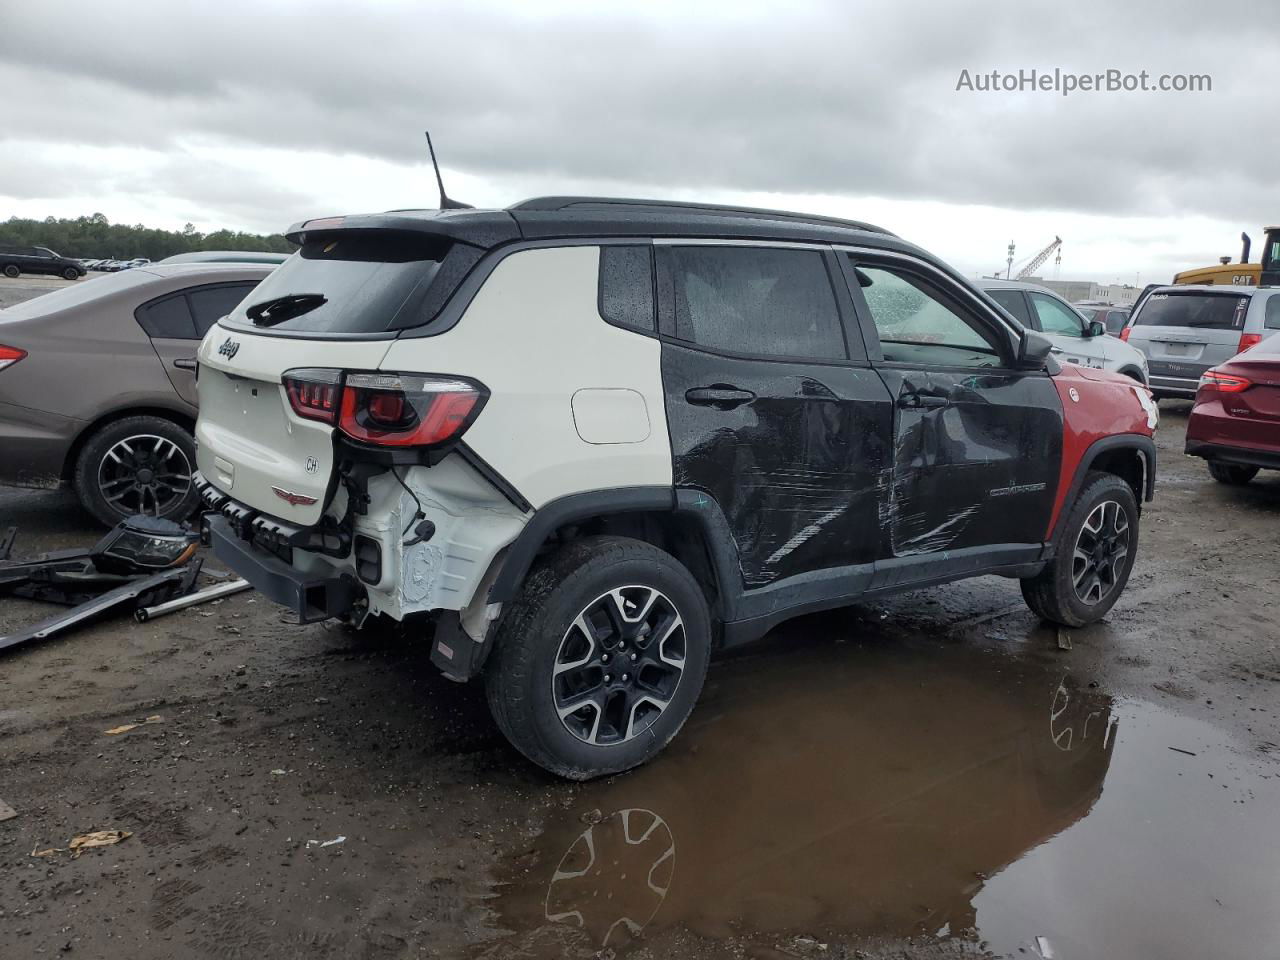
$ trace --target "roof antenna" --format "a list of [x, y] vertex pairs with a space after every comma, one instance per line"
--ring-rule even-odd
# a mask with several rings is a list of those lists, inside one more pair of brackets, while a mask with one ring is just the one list
[[424, 131], [426, 138], [439, 190], [439, 210], [458, 209], [475, 209], [472, 205], [451, 199], [447, 195], [444, 188], [438, 163], [434, 151], [429, 131]]

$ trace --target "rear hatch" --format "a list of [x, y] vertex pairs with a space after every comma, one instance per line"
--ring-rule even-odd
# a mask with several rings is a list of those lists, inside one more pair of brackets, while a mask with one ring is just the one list
[[[339, 371], [375, 371], [401, 329], [424, 322], [431, 308], [426, 300], [454, 243], [426, 233], [362, 229], [333, 229], [303, 233], [301, 250], [278, 268], [204, 338], [199, 355], [198, 467], [205, 478], [230, 497], [252, 508], [298, 525], [314, 525], [322, 514], [335, 466], [334, 425], [312, 415], [300, 416], [285, 387], [285, 373], [299, 370], [313, 383]], [[318, 401], [336, 403], [336, 394]]]
[[1238, 352], [1250, 298], [1228, 289], [1222, 292], [1201, 290], [1165, 290], [1152, 293], [1143, 303], [1131, 326], [1128, 342], [1147, 354], [1151, 376], [1196, 380], [1207, 369], [1229, 359]]

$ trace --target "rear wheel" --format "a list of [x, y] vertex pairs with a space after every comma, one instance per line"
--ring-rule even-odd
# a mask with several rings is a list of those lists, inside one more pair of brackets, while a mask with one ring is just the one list
[[11, 278], [15, 278], [19, 277], [21, 272], [18, 266], [11, 264], [3, 266], [3, 272], [6, 277]]
[[1094, 472], [1089, 475], [1059, 534], [1054, 558], [1039, 575], [1021, 580], [1023, 596], [1031, 610], [1043, 619], [1067, 626], [1079, 627], [1099, 620], [1108, 612], [1123, 592], [1136, 557], [1139, 513], [1135, 496], [1125, 480], [1112, 474]]
[[1259, 468], [1254, 466], [1240, 465], [1209, 461], [1208, 466], [1209, 472], [1215, 480], [1221, 483], [1231, 485], [1243, 485], [1248, 483], [1259, 473]]
[[195, 461], [194, 439], [187, 431], [173, 422], [155, 416], [133, 416], [107, 424], [88, 439], [78, 457], [72, 484], [83, 506], [104, 524], [112, 526], [130, 515], [145, 514], [182, 522], [197, 508], [199, 498], [192, 481]]
[[674, 737], [689, 716], [702, 687], [710, 652], [710, 620], [704, 596], [689, 571], [670, 555], [649, 544], [625, 538], [593, 537], [570, 543], [536, 568], [527, 578], [520, 597], [503, 613], [493, 657], [486, 669], [486, 692], [496, 723], [511, 743], [530, 760], [554, 774], [573, 779], [585, 779], [627, 770], [652, 758]]

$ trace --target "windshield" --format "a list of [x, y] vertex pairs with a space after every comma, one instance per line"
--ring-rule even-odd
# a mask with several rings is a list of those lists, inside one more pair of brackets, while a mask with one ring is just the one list
[[1175, 292], [1151, 294], [1134, 321], [1135, 325], [1178, 327], [1191, 327], [1205, 329], [1242, 329], [1249, 298], [1235, 294], [1222, 294], [1199, 291], [1183, 293]]
[[348, 230], [314, 236], [258, 286], [251, 296], [224, 321], [224, 325], [260, 331], [332, 334], [378, 333], [413, 325], [427, 289], [435, 277], [448, 246], [437, 238], [422, 235]]

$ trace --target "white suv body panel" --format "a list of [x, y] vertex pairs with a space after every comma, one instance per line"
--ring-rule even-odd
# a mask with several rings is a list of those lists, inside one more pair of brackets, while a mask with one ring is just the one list
[[[314, 367], [377, 370], [389, 346], [386, 340], [350, 341], [294, 339], [251, 334], [214, 325], [203, 340], [198, 355], [201, 373], [197, 382], [201, 414], [197, 424], [197, 466], [202, 475], [231, 498], [294, 524], [309, 526], [319, 521], [333, 468], [332, 426], [298, 416], [290, 405], [280, 378], [287, 369]], [[288, 503], [273, 488], [314, 498], [314, 503]], [[236, 347], [231, 357], [218, 351], [228, 340]]]
[[556, 498], [585, 491], [640, 485], [672, 485], [672, 465], [661, 373], [660, 342], [609, 324], [601, 317], [598, 304], [599, 246], [532, 248], [511, 253], [496, 266], [455, 327], [437, 336], [396, 340], [383, 361], [385, 369], [448, 373], [474, 377], [490, 390], [490, 400], [464, 437], [466, 443], [537, 508]]
[[[333, 427], [295, 415], [280, 380], [286, 370], [303, 367], [386, 370], [468, 376], [487, 386], [491, 397], [462, 440], [537, 509], [557, 498], [587, 491], [641, 485], [671, 486], [673, 477], [658, 340], [611, 325], [600, 315], [598, 302], [599, 246], [583, 245], [526, 249], [510, 253], [495, 266], [457, 323], [439, 335], [387, 340], [313, 340], [253, 335], [214, 326], [200, 349], [202, 410], [198, 431], [200, 473], [230, 497], [290, 523], [308, 526], [318, 523], [333, 467]], [[462, 611], [464, 628], [478, 638], [499, 609], [486, 604], [487, 583], [499, 566], [495, 561], [531, 519], [455, 451], [434, 466], [398, 467], [369, 479], [367, 512], [355, 515], [354, 532], [378, 541], [382, 559], [381, 578], [367, 587], [370, 611], [401, 619], [410, 614], [434, 610]], [[356, 574], [355, 554], [340, 559], [294, 548], [294, 567], [309, 575]], [[419, 510], [436, 528], [429, 542], [411, 544]], [[340, 484], [327, 511], [336, 521], [347, 512], [347, 492]], [[272, 487], [318, 497], [316, 505], [290, 505]], [[239, 345], [231, 359], [217, 352], [228, 337]]]

